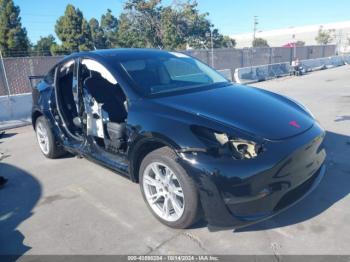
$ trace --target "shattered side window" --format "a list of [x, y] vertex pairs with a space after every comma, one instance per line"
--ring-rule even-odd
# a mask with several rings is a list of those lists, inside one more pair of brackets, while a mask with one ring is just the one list
[[81, 65], [85, 65], [88, 70], [93, 71], [98, 73], [105, 79], [112, 84], [116, 86], [117, 82], [113, 75], [101, 64], [94, 60], [88, 59], [83, 59], [81, 63], [83, 64]]

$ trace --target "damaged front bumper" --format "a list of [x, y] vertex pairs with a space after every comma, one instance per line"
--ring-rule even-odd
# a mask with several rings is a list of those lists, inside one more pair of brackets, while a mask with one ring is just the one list
[[326, 154], [323, 144], [325, 132], [316, 122], [312, 128], [300, 135], [281, 141], [271, 141], [266, 144], [266, 151], [255, 159], [243, 160], [235, 160], [229, 156], [216, 157], [203, 152], [181, 153], [181, 160], [187, 171], [196, 182], [199, 192], [203, 209], [208, 223], [213, 226], [239, 228], [267, 219], [281, 212], [302, 199], [314, 189], [321, 181], [326, 169], [324, 163]]

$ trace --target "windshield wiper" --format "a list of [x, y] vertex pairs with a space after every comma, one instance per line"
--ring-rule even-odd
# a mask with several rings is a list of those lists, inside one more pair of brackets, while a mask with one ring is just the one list
[[221, 86], [223, 84], [224, 84], [223, 86], [230, 85], [230, 82], [226, 81], [228, 82], [220, 82], [209, 84], [205, 84], [193, 86], [187, 86], [179, 87], [163, 90], [153, 93], [150, 94], [153, 95], [168, 93], [176, 91], [180, 91], [193, 89], [202, 87], [217, 86], [217, 85]]

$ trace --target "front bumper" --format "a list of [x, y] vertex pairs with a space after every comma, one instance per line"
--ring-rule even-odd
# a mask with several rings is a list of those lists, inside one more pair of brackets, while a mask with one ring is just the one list
[[325, 132], [316, 122], [311, 129], [295, 137], [282, 141], [266, 143], [266, 151], [255, 159], [247, 160], [235, 160], [230, 157], [216, 157], [203, 153], [190, 153], [182, 154], [182, 161], [188, 172], [196, 182], [199, 190], [202, 206], [208, 223], [214, 226], [239, 228], [267, 219], [281, 212], [302, 199], [314, 189], [321, 181], [326, 169], [324, 164], [326, 153], [323, 147]]

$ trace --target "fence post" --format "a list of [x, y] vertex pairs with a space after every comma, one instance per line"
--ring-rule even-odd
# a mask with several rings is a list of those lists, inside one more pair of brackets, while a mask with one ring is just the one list
[[206, 54], [206, 57], [207, 61], [206, 61], [209, 66], [210, 64], [210, 55], [208, 50], [205, 50]]
[[325, 57], [325, 45], [323, 45], [322, 48], [322, 57]]
[[2, 69], [4, 75], [6, 87], [7, 88], [8, 98], [11, 94], [8, 80], [5, 66], [2, 54], [2, 52], [0, 49], [0, 58], [2, 67], [3, 71]]
[[12, 119], [13, 115], [13, 111], [11, 98], [10, 96], [11, 94], [8, 80], [5, 66], [1, 50], [0, 51], [0, 57], [2, 69], [1, 72], [2, 70], [5, 79], [5, 83], [7, 90], [7, 100], [8, 108], [9, 112], [8, 112], [10, 116], [9, 119]]

